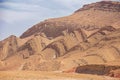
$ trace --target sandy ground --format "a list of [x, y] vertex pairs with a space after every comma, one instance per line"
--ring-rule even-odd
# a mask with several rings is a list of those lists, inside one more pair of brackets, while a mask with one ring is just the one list
[[0, 71], [0, 80], [120, 80], [120, 79], [114, 79], [109, 77], [103, 76], [92, 75], [84, 74], [69, 73], [52, 72], [46, 72], [32, 71]]

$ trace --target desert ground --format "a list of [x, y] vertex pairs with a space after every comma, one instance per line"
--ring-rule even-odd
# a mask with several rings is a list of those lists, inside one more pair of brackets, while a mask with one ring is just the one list
[[86, 74], [82, 74], [72, 73], [68, 73], [54, 72], [47, 72], [43, 71], [45, 72], [35, 71], [0, 71], [0, 80], [120, 80], [120, 79], [108, 77], [106, 76], [101, 76]]

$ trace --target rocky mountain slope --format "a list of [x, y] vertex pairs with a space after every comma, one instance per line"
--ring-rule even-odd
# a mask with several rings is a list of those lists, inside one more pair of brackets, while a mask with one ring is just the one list
[[72, 15], [60, 18], [49, 19], [39, 23], [35, 25], [22, 34], [21, 37], [22, 38], [37, 34], [38, 33], [44, 32], [47, 35], [45, 36], [52, 37], [56, 37], [60, 35], [61, 35], [62, 31], [68, 29], [70, 31], [77, 28], [81, 28], [86, 30], [88, 31], [101, 28], [101, 27], [110, 26], [114, 26], [115, 28], [119, 28], [120, 24], [120, 12], [119, 8], [120, 6], [119, 2], [111, 2], [101, 1], [103, 2], [99, 2], [91, 4], [89, 4], [82, 7], [84, 8], [81, 8], [73, 13]]
[[[81, 72], [82, 68], [83, 69], [82, 73], [98, 74], [98, 73], [101, 69], [101, 67], [108, 66], [104, 68], [107, 70], [105, 73], [100, 75], [107, 75], [111, 73], [112, 70], [113, 75], [116, 75], [115, 71], [119, 72], [120, 66], [120, 13], [120, 2], [106, 1], [100, 1], [102, 2], [91, 3], [93, 4], [84, 5], [83, 7], [76, 11], [71, 15], [65, 17], [50, 19], [46, 20], [35, 25], [22, 34], [19, 39], [18, 37], [12, 36], [2, 41], [0, 41], [0, 70], [26, 70], [47, 71], [65, 71], [73, 68], [76, 69], [76, 72]], [[117, 77], [120, 77], [120, 73], [117, 73]], [[93, 70], [95, 66], [96, 66], [96, 70]], [[84, 70], [88, 69], [88, 72], [84, 71]], [[111, 69], [111, 66], [115, 66], [113, 67]]]

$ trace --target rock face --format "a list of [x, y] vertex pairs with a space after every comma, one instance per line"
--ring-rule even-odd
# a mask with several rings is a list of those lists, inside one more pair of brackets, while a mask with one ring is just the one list
[[120, 69], [120, 66], [112, 66], [98, 65], [84, 65], [86, 66], [81, 66], [77, 67], [75, 72], [79, 73], [92, 74], [105, 75], [106, 75], [113, 70], [115, 70]]
[[[40, 35], [36, 35], [36, 36], [25, 43], [25, 44], [18, 48], [18, 52], [22, 53], [20, 52], [23, 51], [24, 53], [24, 50], [27, 50], [27, 54], [30, 55], [36, 54], [40, 54], [40, 53], [46, 46], [47, 45], [51, 42], [47, 37], [44, 37]], [[24, 54], [23, 53], [23, 55], [24, 55]]]
[[106, 1], [102, 1], [100, 2], [94, 3], [92, 4], [84, 5], [83, 8], [80, 9], [75, 12], [77, 12], [86, 10], [90, 9], [99, 10], [113, 12], [120, 12], [119, 6], [120, 8], [120, 3], [118, 2]]
[[113, 77], [120, 78], [120, 69], [115, 69], [117, 70], [111, 70], [108, 75], [109, 76]]
[[[105, 1], [101, 1], [101, 2], [94, 3], [86, 5], [82, 8], [76, 11], [72, 15], [60, 18], [50, 19], [46, 20], [35, 25], [26, 31], [18, 38], [14, 36], [12, 36], [2, 41], [0, 41], [0, 60], [2, 61], [0, 64], [1, 65], [5, 64], [6, 67], [0, 67], [0, 70], [8, 70], [12, 68], [23, 70], [27, 70], [48, 71], [56, 71], [60, 70], [61, 71], [63, 70], [67, 72], [71, 72], [75, 71], [76, 66], [78, 72], [102, 75], [108, 74], [108, 75], [112, 73], [119, 76], [119, 73], [114, 73], [109, 70], [117, 67], [120, 66], [120, 21], [120, 2]], [[20, 60], [17, 62], [12, 60], [15, 60], [13, 59]], [[105, 65], [110, 65], [108, 64], [113, 64], [110, 66], [105, 67], [107, 66]], [[113, 66], [112, 68], [110, 67]]]
[[1, 54], [0, 55], [0, 59], [3, 60], [9, 57], [10, 56], [11, 56], [15, 53], [16, 53], [18, 47], [17, 42], [17, 38], [16, 37], [12, 35], [13, 36], [11, 36], [3, 41], [0, 42], [1, 46], [0, 45], [0, 50]]

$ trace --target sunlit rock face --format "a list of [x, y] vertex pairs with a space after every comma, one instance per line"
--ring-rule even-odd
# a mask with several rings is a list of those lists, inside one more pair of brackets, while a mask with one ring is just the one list
[[1, 52], [0, 57], [1, 60], [5, 60], [7, 58], [11, 56], [15, 53], [17, 52], [18, 45], [17, 42], [17, 37], [12, 35], [13, 36], [11, 36], [8, 38], [0, 42], [1, 46], [0, 44], [1, 48], [0, 46], [0, 54]]

